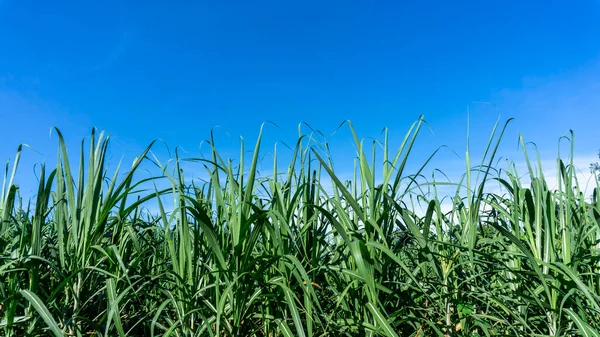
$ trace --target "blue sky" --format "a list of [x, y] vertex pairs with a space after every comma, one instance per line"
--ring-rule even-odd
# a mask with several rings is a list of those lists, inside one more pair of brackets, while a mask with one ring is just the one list
[[[114, 140], [113, 155], [117, 158], [138, 153], [153, 139], [162, 138], [170, 147], [181, 146], [193, 155], [214, 126], [223, 151], [236, 155], [239, 136], [254, 139], [262, 122], [272, 121], [280, 127], [266, 126], [267, 142], [295, 140], [298, 122], [306, 122], [329, 135], [343, 120], [352, 120], [362, 137], [378, 137], [383, 127], [390, 127], [392, 142], [397, 145], [411, 123], [423, 113], [435, 135], [425, 130], [414, 155], [417, 163], [438, 146], [447, 145], [463, 156], [468, 115], [471, 121], [471, 144], [480, 152], [500, 111], [502, 118], [516, 117], [506, 136], [502, 155], [510, 156], [517, 150], [517, 135], [522, 132], [527, 140], [537, 142], [544, 158], [550, 160], [556, 153], [558, 138], [572, 129], [576, 132], [576, 156], [584, 166], [595, 157], [600, 146], [596, 130], [600, 120], [600, 1], [460, 1], [456, 2], [342, 1], [172, 1], [60, 1], [0, 0], [0, 160], [11, 159], [18, 143], [27, 143], [41, 153], [25, 152], [24, 169], [30, 172], [29, 163], [55, 160], [56, 138], [48, 131], [58, 125], [74, 149], [93, 126], [109, 131]], [[331, 142], [340, 157], [348, 156], [351, 146], [348, 131], [342, 131]], [[450, 171], [462, 166], [463, 160], [446, 152], [435, 165]]]

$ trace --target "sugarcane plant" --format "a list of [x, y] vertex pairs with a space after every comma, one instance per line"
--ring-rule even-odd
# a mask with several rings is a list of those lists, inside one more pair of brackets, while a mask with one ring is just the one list
[[[212, 131], [201, 157], [182, 157], [177, 149], [172, 159], [162, 160], [151, 143], [126, 169], [120, 163], [113, 169], [106, 159], [111, 137], [94, 129], [82, 145], [74, 166], [62, 133], [54, 131], [58, 144], [56, 163], [36, 166], [37, 192], [33, 197], [22, 197], [16, 177], [24, 147], [19, 145], [15, 158], [6, 165], [0, 195], [0, 327], [2, 336], [292, 336], [575, 336], [600, 336], [600, 206], [598, 202], [598, 177], [592, 177], [593, 193], [582, 190], [573, 159], [575, 151], [573, 133], [561, 140], [570, 143], [568, 156], [556, 155], [557, 182], [547, 181], [539, 154], [520, 136], [525, 172], [519, 172], [517, 162], [497, 161], [500, 145], [510, 121], [495, 123], [480, 162], [473, 166], [467, 144], [464, 175], [454, 180], [443, 175], [443, 168], [430, 168], [436, 150], [422, 164], [411, 163], [411, 155], [426, 119], [421, 116], [409, 129], [395, 151], [386, 128], [377, 140], [362, 139], [349, 120], [339, 127], [349, 129], [355, 153], [352, 177], [341, 178], [326, 136], [304, 124], [299, 125], [296, 144], [274, 144], [270, 163], [264, 156], [263, 127], [250, 151], [242, 138], [238, 158], [222, 157]], [[202, 179], [190, 179], [189, 166], [202, 171]]]

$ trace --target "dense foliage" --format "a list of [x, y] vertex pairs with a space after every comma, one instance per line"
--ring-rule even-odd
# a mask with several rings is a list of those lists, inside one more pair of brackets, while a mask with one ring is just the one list
[[[438, 192], [441, 182], [421, 180], [424, 167], [407, 175], [404, 169], [423, 120], [419, 119], [411, 128], [397, 151], [390, 154], [387, 134], [368, 151], [349, 123], [357, 151], [354, 179], [343, 181], [336, 176], [327, 145], [301, 134], [289, 163], [280, 163], [275, 153], [271, 174], [257, 174], [261, 142], [260, 135], [249, 164], [244, 162], [244, 147], [237, 162], [220, 156], [210, 138], [211, 150], [206, 158], [184, 159], [205, 169], [209, 179], [202, 183], [186, 180], [177, 157], [167, 165], [159, 162], [149, 148], [136, 159], [128, 173], [107, 173], [106, 154], [109, 139], [93, 132], [87, 153], [82, 149], [78, 165], [73, 167], [60, 132], [58, 157], [54, 170], [38, 170], [39, 190], [30, 204], [22, 203], [13, 179], [19, 158], [7, 168], [0, 197], [0, 264], [1, 336], [15, 336], [471, 336], [510, 335], [551, 336], [600, 336], [600, 209], [595, 194], [590, 201], [579, 188], [572, 161], [557, 161], [560, 171], [557, 189], [550, 189], [539, 166], [528, 161], [527, 186], [512, 164], [505, 171], [491, 166], [505, 127], [495, 127], [481, 164], [466, 171], [462, 180], [450, 184], [457, 193], [444, 200]], [[139, 178], [139, 166], [150, 163], [163, 173], [152, 178]], [[489, 193], [484, 184], [491, 181], [504, 185], [503, 193]], [[161, 189], [161, 180], [170, 182], [170, 188]], [[147, 205], [155, 205], [158, 211], [149, 213]], [[378, 165], [374, 152], [383, 156]]]

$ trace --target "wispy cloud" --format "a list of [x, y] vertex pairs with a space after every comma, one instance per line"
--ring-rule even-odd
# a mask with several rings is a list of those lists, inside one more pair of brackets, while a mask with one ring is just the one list
[[559, 137], [568, 133], [570, 129], [575, 132], [576, 152], [595, 152], [600, 145], [597, 141], [597, 126], [600, 122], [600, 80], [600, 58], [574, 69], [560, 71], [546, 77], [524, 77], [520, 88], [511, 88], [498, 91], [493, 99], [501, 108], [504, 115], [517, 118], [517, 122], [528, 141], [533, 141], [547, 149], [554, 151]]
[[125, 51], [128, 48], [132, 41], [132, 34], [130, 30], [126, 29], [122, 32], [120, 39], [118, 43], [112, 50], [109, 54], [109, 60], [113, 62], [117, 61], [119, 58]]
[[600, 83], [597, 79], [600, 74], [600, 57], [578, 68], [560, 71], [549, 76], [542, 77], [530, 76], [524, 77], [522, 81], [522, 87], [517, 89], [504, 89], [499, 91], [506, 101], [520, 103], [520, 107], [529, 112], [534, 109], [538, 109], [541, 107], [547, 107], [549, 112], [553, 112], [557, 113], [561, 112], [582, 110], [580, 108], [587, 108], [591, 105], [598, 107], [600, 103], [600, 98], [597, 94], [600, 89]]
[[119, 61], [131, 46], [133, 42], [133, 34], [132, 30], [128, 29], [124, 29], [121, 33], [119, 40], [115, 43], [111, 49], [107, 50], [106, 55], [103, 61], [90, 67], [88, 70], [93, 71], [101, 70], [106, 68]]

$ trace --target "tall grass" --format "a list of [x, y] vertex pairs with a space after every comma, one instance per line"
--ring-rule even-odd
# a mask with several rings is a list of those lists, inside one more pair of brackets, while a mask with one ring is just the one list
[[[481, 163], [473, 167], [467, 148], [464, 178], [455, 182], [423, 181], [430, 158], [414, 172], [404, 172], [423, 122], [422, 117], [412, 125], [398, 149], [391, 149], [386, 130], [382, 140], [367, 144], [347, 122], [357, 148], [353, 179], [343, 181], [338, 177], [328, 144], [300, 131], [290, 162], [280, 163], [275, 147], [271, 174], [259, 174], [262, 129], [248, 163], [243, 141], [237, 161], [220, 156], [212, 134], [208, 142], [211, 151], [202, 158], [176, 158], [163, 164], [147, 147], [125, 172], [119, 167], [110, 174], [105, 163], [110, 138], [93, 130], [85, 152], [83, 143], [75, 171], [59, 130], [56, 166], [49, 172], [41, 165], [38, 191], [32, 202], [23, 203], [14, 179], [22, 149], [6, 168], [0, 197], [1, 307], [0, 328], [3, 336], [475, 336], [510, 335], [553, 336], [600, 336], [600, 212], [596, 187], [592, 200], [587, 200], [577, 180], [572, 158], [556, 161], [560, 175], [557, 189], [549, 189], [539, 158], [532, 162], [522, 139], [528, 185], [514, 163], [501, 167], [493, 166], [506, 125], [495, 125]], [[189, 182], [183, 163], [203, 168], [209, 178], [202, 182]], [[153, 178], [139, 178], [138, 170], [143, 163], [154, 165], [159, 173]], [[490, 193], [485, 185], [492, 181], [503, 186], [505, 192]], [[456, 193], [449, 196], [440, 193], [440, 186], [456, 186]], [[149, 205], [155, 205], [156, 212], [148, 212]]]

